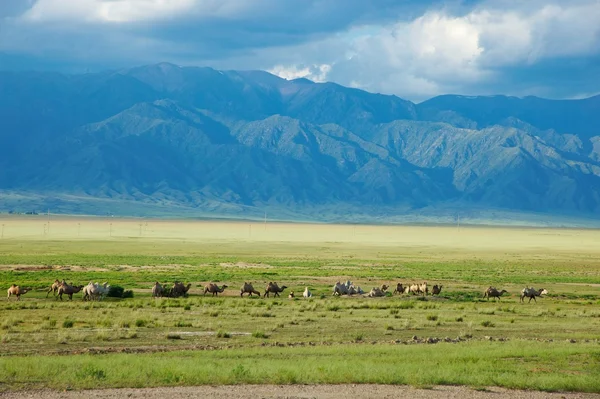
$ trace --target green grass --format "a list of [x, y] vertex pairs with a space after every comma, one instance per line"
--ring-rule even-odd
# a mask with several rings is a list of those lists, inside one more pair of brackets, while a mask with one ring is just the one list
[[[438, 384], [599, 392], [599, 369], [600, 287], [600, 259], [594, 245], [587, 250], [541, 245], [547, 236], [562, 234], [573, 242], [592, 232], [512, 230], [516, 236], [539, 237], [529, 247], [511, 236], [499, 250], [470, 249], [460, 240], [443, 247], [431, 242], [421, 245], [387, 243], [388, 233], [374, 237], [365, 235], [366, 242], [324, 241], [243, 241], [230, 239], [182, 241], [173, 237], [99, 240], [0, 239], [0, 287], [14, 283], [35, 289], [18, 301], [0, 301], [0, 389], [119, 387], [174, 385], [249, 383], [386, 383], [431, 386]], [[427, 281], [445, 285], [441, 297], [403, 295], [381, 298], [331, 297], [333, 282], [348, 278], [368, 292], [374, 286]], [[57, 278], [80, 284], [105, 281], [133, 293], [133, 298], [108, 298], [101, 302], [83, 302], [77, 293], [72, 301], [57, 301], [44, 290]], [[155, 281], [193, 283], [188, 298], [150, 298], [150, 288]], [[261, 291], [269, 280], [289, 287], [280, 298], [239, 298], [239, 288], [245, 280]], [[519, 304], [518, 292], [526, 285], [547, 288], [551, 294], [531, 304]], [[492, 284], [509, 292], [498, 302], [482, 300], [483, 290]], [[203, 285], [210, 281], [230, 286], [223, 295], [202, 297]], [[287, 292], [300, 293], [309, 285], [314, 298], [288, 300]], [[430, 338], [443, 341], [435, 345], [421, 344]], [[132, 354], [118, 353], [128, 351], [149, 352]], [[348, 362], [348, 355], [359, 361]]]
[[[464, 345], [448, 344], [428, 345], [341, 345], [333, 347], [236, 349], [226, 351], [174, 352], [155, 354], [123, 354], [64, 356], [34, 356], [16, 359], [8, 357], [0, 358], [0, 374], [5, 377], [1, 386], [5, 389], [27, 389], [47, 387], [55, 389], [73, 389], [123, 387], [140, 387], [221, 384], [315, 384], [364, 383], [428, 385], [463, 385], [482, 388], [488, 386], [549, 391], [600, 392], [600, 369], [597, 365], [600, 358], [600, 347], [591, 344], [578, 346], [562, 343], [547, 344], [519, 342], [503, 343], [487, 343], [479, 342]], [[361, 360], [349, 362], [348, 358]]]

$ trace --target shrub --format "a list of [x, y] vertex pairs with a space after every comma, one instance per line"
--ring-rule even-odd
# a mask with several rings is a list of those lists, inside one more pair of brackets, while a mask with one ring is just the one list
[[65, 328], [72, 328], [74, 325], [74, 321], [72, 320], [67, 320], [69, 319], [65, 320], [64, 320], [62, 325], [64, 329]]
[[107, 295], [109, 297], [121, 298], [124, 292], [124, 288], [120, 286], [110, 286]]
[[230, 338], [231, 336], [231, 334], [227, 332], [225, 332], [221, 330], [219, 330], [216, 335], [217, 335], [218, 338]]
[[268, 338], [268, 335], [265, 333], [261, 331], [256, 331], [251, 335], [255, 338], [260, 338], [264, 339]]
[[168, 333], [166, 337], [168, 338], [166, 339], [170, 339], [175, 340], [181, 339], [181, 335], [173, 333]]
[[133, 291], [131, 290], [125, 290], [123, 287], [114, 285], [116, 286], [110, 286], [109, 290], [107, 294], [108, 297], [119, 298], [133, 298]]
[[432, 321], [436, 321], [438, 320], [438, 316], [436, 315], [428, 315], [426, 316], [427, 320]]
[[136, 327], [142, 327], [146, 326], [147, 322], [146, 320], [142, 319], [137, 319], [135, 323]]
[[488, 320], [481, 322], [481, 325], [484, 327], [494, 327], [495, 325], [494, 323]]

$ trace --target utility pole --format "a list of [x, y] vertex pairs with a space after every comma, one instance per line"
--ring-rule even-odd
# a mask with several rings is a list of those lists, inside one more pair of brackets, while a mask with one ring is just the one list
[[78, 222], [78, 237], [80, 237], [80, 230], [81, 224], [82, 223]]

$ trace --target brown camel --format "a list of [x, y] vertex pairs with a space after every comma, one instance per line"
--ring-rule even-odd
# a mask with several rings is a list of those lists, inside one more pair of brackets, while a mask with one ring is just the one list
[[254, 289], [252, 284], [247, 282], [244, 282], [243, 286], [242, 286], [240, 291], [240, 295], [242, 298], [244, 293], [248, 293], [248, 296], [252, 296], [254, 294], [258, 295], [259, 297], [261, 296], [260, 292]]
[[212, 296], [218, 296], [218, 293], [223, 293], [224, 289], [228, 287], [227, 285], [223, 285], [220, 289], [217, 284], [211, 283], [209, 283], [209, 284], [205, 286], [204, 295], [208, 292], [212, 294]]
[[56, 296], [59, 288], [62, 284], [66, 284], [66, 280], [65, 282], [64, 278], [62, 282], [57, 279], [56, 279], [47, 292], [47, 299], [48, 297], [50, 292], [53, 292], [53, 295]]
[[188, 291], [191, 287], [191, 284], [188, 284], [187, 286], [180, 282], [175, 282], [171, 290], [171, 296], [173, 297], [186, 296]]
[[279, 293], [283, 292], [287, 287], [288, 286], [284, 286], [280, 287], [274, 282], [269, 282], [265, 290], [263, 297], [269, 297], [269, 293], [273, 293], [275, 297], [279, 297]]
[[482, 297], [486, 298], [486, 296], [489, 302], [490, 297], [496, 298], [499, 300], [502, 295], [507, 292], [506, 290], [498, 291], [495, 287], [491, 287], [491, 286], [484, 292], [484, 296]]
[[405, 288], [404, 288], [402, 283], [398, 283], [394, 291], [393, 290], [393, 294], [400, 293], [398, 294], [403, 294], [405, 292]]
[[70, 301], [71, 300], [74, 293], [78, 293], [79, 292], [83, 289], [84, 285], [74, 286], [66, 284], [63, 284], [59, 287], [58, 292], [58, 296], [62, 301], [62, 295], [64, 294], [68, 295]]
[[532, 299], [536, 302], [538, 301], [534, 298], [537, 296], [540, 296], [544, 294], [548, 294], [547, 290], [542, 288], [542, 289], [535, 290], [534, 288], [530, 288], [528, 287], [523, 289], [521, 293], [520, 300], [522, 302], [524, 302], [524, 298], [526, 297], [530, 298], [528, 303], [530, 303]]
[[434, 285], [432, 288], [432, 295], [439, 295], [441, 293], [443, 286], [441, 285]]
[[20, 299], [20, 296], [30, 291], [32, 289], [22, 288], [14, 284], [12, 284], [10, 288], [7, 291], [8, 297], [7, 295], [7, 299], [8, 301], [11, 295], [15, 295], [17, 297], [17, 301], [21, 300]]

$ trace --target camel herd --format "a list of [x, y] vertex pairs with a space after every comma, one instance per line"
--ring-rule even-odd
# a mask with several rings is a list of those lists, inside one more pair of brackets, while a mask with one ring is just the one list
[[[524, 298], [529, 298], [529, 304], [533, 298], [536, 303], [537, 301], [534, 297], [540, 297], [543, 295], [548, 294], [548, 291], [545, 289], [540, 289], [536, 290], [535, 288], [531, 287], [525, 287], [521, 292], [520, 298], [520, 302], [524, 302]], [[495, 287], [490, 286], [489, 288], [484, 291], [483, 297], [488, 299], [491, 298], [497, 299], [499, 302], [501, 297], [504, 293], [508, 293], [504, 289], [500, 291]]]
[[[54, 297], [62, 299], [62, 295], [67, 295], [71, 301], [74, 293], [83, 292], [83, 300], [100, 300], [106, 296], [110, 289], [110, 285], [106, 282], [102, 284], [91, 282], [87, 285], [74, 285], [65, 281], [55, 280], [48, 289], [46, 297], [52, 292]], [[348, 279], [345, 283], [338, 281], [333, 285], [332, 296], [342, 296], [365, 295], [369, 297], [385, 297], [390, 286], [384, 284], [378, 287], [374, 287], [366, 294], [360, 286], [356, 286]], [[192, 284], [186, 285], [180, 282], [175, 282], [172, 286], [162, 285], [157, 281], [152, 287], [152, 297], [156, 298], [163, 297], [174, 297], [186, 296]], [[427, 296], [430, 292], [427, 282], [406, 284], [398, 283], [391, 295], [400, 294], [406, 294]], [[546, 289], [535, 289], [531, 287], [526, 287], [521, 291], [520, 302], [524, 302], [524, 298], [529, 298], [529, 304], [533, 298], [536, 303], [536, 298], [549, 293]], [[280, 286], [275, 282], [269, 282], [266, 286], [262, 298], [269, 297], [272, 293], [276, 298], [288, 287], [284, 285]], [[506, 290], [499, 290], [495, 287], [491, 286], [483, 292], [483, 298], [488, 300], [492, 298], [499, 301]], [[217, 296], [229, 287], [223, 284], [220, 288], [217, 284], [211, 282], [204, 286], [204, 296], [208, 293]], [[261, 297], [261, 293], [253, 287], [252, 283], [244, 282], [240, 289], [240, 298], [246, 294], [250, 297], [254, 295]], [[32, 290], [14, 284], [7, 291], [8, 295], [7, 299], [14, 295], [18, 301], [20, 296]], [[439, 295], [444, 287], [436, 284], [431, 287], [431, 295]], [[302, 296], [307, 299], [314, 295], [306, 286]], [[294, 298], [295, 294], [292, 290], [287, 297]]]

